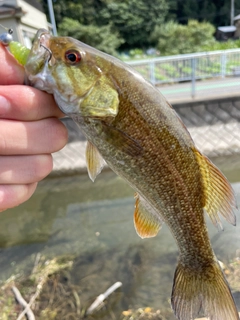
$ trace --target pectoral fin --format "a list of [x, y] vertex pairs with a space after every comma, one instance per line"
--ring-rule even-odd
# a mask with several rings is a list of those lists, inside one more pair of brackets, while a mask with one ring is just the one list
[[105, 164], [105, 162], [104, 160], [97, 149], [93, 144], [88, 141], [87, 143], [86, 150], [86, 162], [87, 166], [88, 174], [91, 180], [94, 182], [94, 181], [97, 176], [102, 170]]
[[215, 167], [211, 161], [196, 150], [195, 153], [200, 166], [203, 182], [204, 187], [205, 203], [204, 207], [212, 221], [215, 226], [222, 229], [222, 225], [220, 219], [220, 214], [229, 222], [234, 225], [236, 224], [236, 218], [233, 209], [237, 207], [234, 195], [234, 192], [230, 184], [225, 177], [219, 170], [217, 167]]
[[113, 126], [106, 123], [102, 123], [102, 128], [106, 136], [106, 141], [111, 144], [116, 148], [129, 155], [135, 157], [137, 157], [141, 155], [143, 151], [143, 149], [140, 143], [131, 137], [121, 130]]
[[135, 196], [136, 202], [134, 216], [134, 223], [136, 230], [138, 234], [141, 238], [148, 238], [156, 236], [162, 225], [162, 222], [156, 210], [149, 205], [144, 199], [137, 194]]

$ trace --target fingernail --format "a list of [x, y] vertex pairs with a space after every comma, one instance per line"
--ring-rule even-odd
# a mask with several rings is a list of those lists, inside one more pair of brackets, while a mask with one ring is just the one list
[[3, 96], [0, 96], [0, 116], [4, 116], [6, 114], [10, 111], [11, 105], [9, 101]]

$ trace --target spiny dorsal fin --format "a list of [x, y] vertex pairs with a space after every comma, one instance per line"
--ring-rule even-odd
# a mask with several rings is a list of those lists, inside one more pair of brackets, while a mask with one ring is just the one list
[[161, 228], [162, 224], [160, 217], [156, 210], [149, 205], [145, 200], [136, 193], [135, 198], [136, 200], [134, 216], [134, 222], [135, 228], [138, 234], [141, 238], [148, 238], [156, 236], [158, 232]]
[[222, 225], [220, 219], [220, 214], [230, 223], [234, 225], [236, 224], [236, 218], [232, 207], [236, 207], [236, 201], [234, 196], [234, 192], [230, 184], [225, 177], [213, 163], [199, 152], [196, 149], [195, 152], [196, 156], [199, 163], [204, 185], [205, 195], [205, 203], [204, 207], [212, 221], [215, 226], [222, 229]]
[[102, 170], [105, 164], [105, 162], [104, 160], [97, 149], [92, 143], [88, 141], [87, 143], [86, 150], [86, 162], [87, 166], [88, 174], [93, 183], [96, 177]]

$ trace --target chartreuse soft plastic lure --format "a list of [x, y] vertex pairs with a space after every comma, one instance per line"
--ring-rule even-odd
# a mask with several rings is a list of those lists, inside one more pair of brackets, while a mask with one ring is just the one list
[[13, 33], [12, 29], [9, 29], [8, 32], [6, 32], [0, 35], [0, 43], [5, 46], [9, 46], [9, 49], [10, 51], [18, 62], [22, 65], [24, 66], [26, 64], [28, 56], [30, 52], [30, 49], [29, 49], [20, 43], [16, 41], [13, 41], [12, 34]]
[[30, 49], [29, 49], [20, 43], [15, 41], [11, 41], [9, 44], [9, 47], [10, 51], [18, 62], [22, 65], [24, 66], [26, 64], [28, 56], [30, 52]]

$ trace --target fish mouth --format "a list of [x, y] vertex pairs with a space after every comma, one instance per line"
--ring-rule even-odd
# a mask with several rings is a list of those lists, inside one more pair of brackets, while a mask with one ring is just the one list
[[53, 37], [48, 31], [44, 29], [38, 30], [34, 39], [33, 43], [27, 62], [25, 66], [25, 70], [27, 77], [27, 83], [36, 88], [54, 95], [55, 99], [61, 110], [66, 114], [71, 105], [75, 105], [76, 111], [78, 108], [78, 101], [79, 99], [77, 95], [60, 93], [58, 91], [58, 86], [55, 79], [52, 75], [51, 71], [51, 67], [57, 62], [51, 50], [51, 42]]
[[41, 43], [40, 42], [40, 47], [44, 48], [47, 52], [49, 55], [48, 62], [50, 62], [52, 57], [52, 51], [47, 47]]
[[52, 65], [54, 60], [50, 48], [49, 49], [51, 35], [48, 30], [43, 29], [39, 29], [36, 34], [33, 43], [27, 62], [25, 66], [25, 71], [28, 79], [28, 83], [36, 88], [52, 93], [52, 90], [48, 84], [49, 73], [48, 68]]
[[50, 31], [48, 31], [44, 29], [39, 29], [37, 32], [35, 37], [33, 43], [32, 49], [30, 53], [30, 58], [31, 60], [31, 55], [37, 58], [45, 59], [43, 60], [45, 61], [50, 61], [52, 57], [52, 53], [50, 49], [49, 48], [49, 44], [51, 36], [49, 32]]
[[43, 71], [45, 65], [53, 62], [52, 53], [50, 49], [49, 48], [51, 35], [48, 30], [43, 29], [39, 29], [37, 32], [33, 42], [33, 44], [29, 55], [28, 60], [25, 66], [25, 69], [28, 75], [35, 75]]

